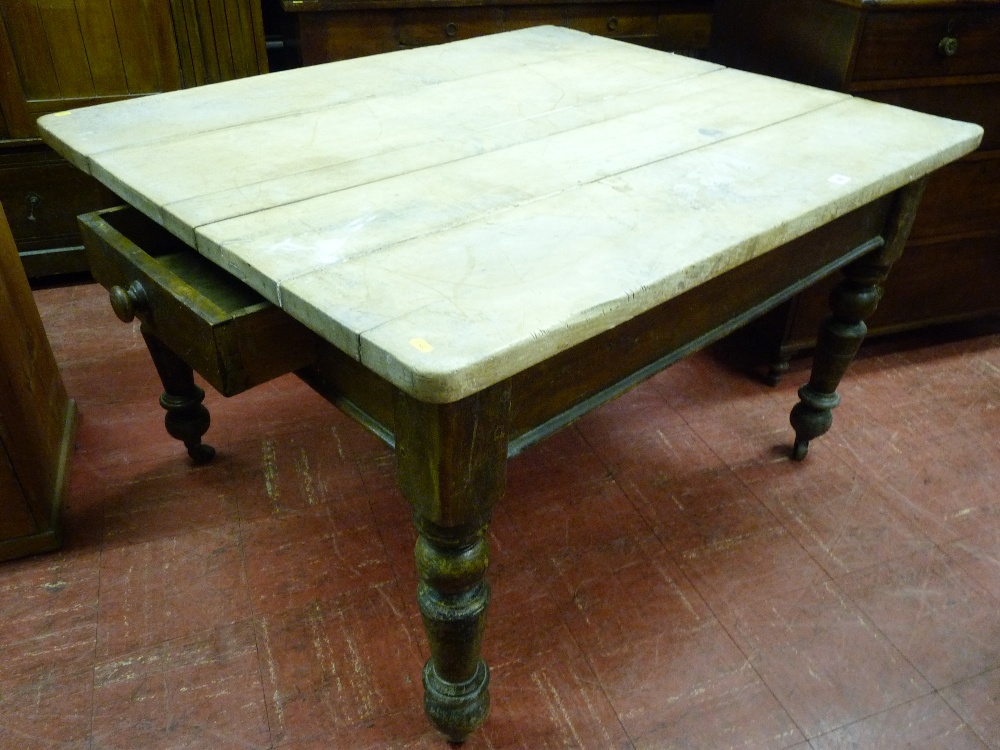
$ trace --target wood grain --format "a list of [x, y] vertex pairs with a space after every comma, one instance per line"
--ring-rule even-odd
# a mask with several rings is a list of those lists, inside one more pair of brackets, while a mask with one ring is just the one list
[[55, 528], [65, 477], [65, 465], [73, 421], [74, 408], [67, 395], [40, 318], [18, 258], [4, 213], [0, 207], [0, 314], [6, 322], [0, 333], [0, 401], [3, 405], [0, 422], [0, 514], [5, 519], [0, 525], [0, 559], [50, 548], [59, 543]]
[[49, 44], [45, 34], [43, 19], [36, 0], [11, 0], [3, 5], [3, 14], [24, 92], [24, 96], [29, 99], [46, 99], [59, 98], [60, 92], [55, 66]]
[[107, 94], [124, 93], [128, 91], [122, 52], [110, 0], [96, 0], [76, 5], [80, 29], [91, 73], [95, 93]]

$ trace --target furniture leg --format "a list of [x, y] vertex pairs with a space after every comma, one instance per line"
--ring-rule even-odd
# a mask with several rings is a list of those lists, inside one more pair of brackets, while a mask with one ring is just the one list
[[778, 356], [769, 363], [767, 372], [765, 376], [765, 382], [772, 387], [778, 385], [788, 371], [790, 366], [789, 358], [782, 356]]
[[400, 485], [413, 510], [418, 536], [415, 552], [419, 580], [417, 596], [432, 656], [424, 667], [425, 710], [430, 722], [453, 742], [461, 742], [485, 720], [489, 707], [489, 670], [480, 652], [490, 591], [485, 576], [488, 565], [487, 527], [493, 505], [502, 496], [505, 483], [510, 407], [510, 384], [505, 382], [451, 404], [428, 404], [397, 391], [395, 406], [396, 450]]
[[836, 389], [861, 345], [867, 330], [864, 320], [874, 312], [882, 295], [882, 285], [895, 261], [900, 257], [926, 183], [925, 177], [899, 190], [883, 234], [885, 241], [883, 245], [846, 266], [843, 271], [845, 279], [831, 292], [830, 305], [832, 313], [821, 325], [810, 380], [798, 390], [800, 401], [791, 411], [790, 422], [796, 434], [792, 455], [793, 460], [804, 460], [811, 440], [826, 433], [832, 424], [832, 411], [841, 401]]
[[216, 455], [213, 446], [201, 443], [201, 439], [210, 426], [210, 414], [202, 402], [205, 395], [204, 390], [194, 383], [193, 369], [156, 336], [141, 325], [140, 329], [165, 391], [160, 395], [160, 405], [166, 410], [165, 423], [168, 434], [183, 442], [191, 459], [197, 464], [207, 463]]

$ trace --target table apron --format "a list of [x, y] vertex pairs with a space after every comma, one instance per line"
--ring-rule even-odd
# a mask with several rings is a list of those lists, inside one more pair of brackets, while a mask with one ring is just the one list
[[[634, 318], [531, 367], [512, 377], [512, 421], [508, 454], [512, 456], [576, 420], [594, 408], [614, 398], [682, 358], [728, 334], [860, 256], [883, 245], [884, 226], [894, 198], [890, 194], [713, 279]], [[315, 364], [297, 372], [308, 384], [391, 446], [394, 446], [394, 386], [332, 346], [326, 346]]]

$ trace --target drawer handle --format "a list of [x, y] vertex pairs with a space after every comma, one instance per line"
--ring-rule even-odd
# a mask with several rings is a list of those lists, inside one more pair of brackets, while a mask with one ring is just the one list
[[610, 17], [607, 22], [607, 29], [612, 32], [617, 30], [619, 26], [619, 21], [617, 17]]
[[445, 28], [445, 32], [446, 36], [451, 37], [455, 37], [457, 33], [457, 26], [454, 22], [449, 22]]
[[26, 201], [28, 208], [28, 212], [27, 221], [33, 222], [37, 221], [37, 217], [35, 215], [35, 211], [41, 203], [42, 199], [40, 195], [32, 191], [27, 194]]
[[116, 317], [123, 322], [131, 322], [137, 313], [146, 309], [148, 305], [148, 298], [144, 289], [139, 281], [133, 281], [127, 289], [117, 285], [111, 287], [109, 291], [110, 302]]
[[938, 49], [940, 54], [945, 57], [952, 57], [958, 52], [958, 41], [956, 37], [946, 36], [939, 41]]

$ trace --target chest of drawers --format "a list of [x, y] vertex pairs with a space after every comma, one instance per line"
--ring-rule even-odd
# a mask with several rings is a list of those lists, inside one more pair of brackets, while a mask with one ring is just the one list
[[[980, 123], [986, 131], [980, 150], [938, 172], [929, 183], [904, 255], [893, 271], [891, 286], [871, 320], [870, 335], [913, 329], [935, 324], [980, 318], [1000, 312], [1000, 15], [999, 0], [720, 0], [716, 10], [710, 56], [728, 65], [840, 91], [933, 114]], [[777, 378], [789, 358], [813, 346], [817, 321], [825, 315], [826, 297], [835, 280], [800, 295], [780, 310], [764, 333], [773, 358], [772, 375]]]
[[485, 3], [477, 0], [283, 0], [282, 5], [294, 30], [303, 64], [307, 65], [453, 41], [466, 38], [541, 25], [557, 25], [667, 50], [697, 52], [707, 47], [711, 25], [712, 0], [604, 0], [596, 2], [567, 2], [563, 0], [510, 0], [498, 3]]

